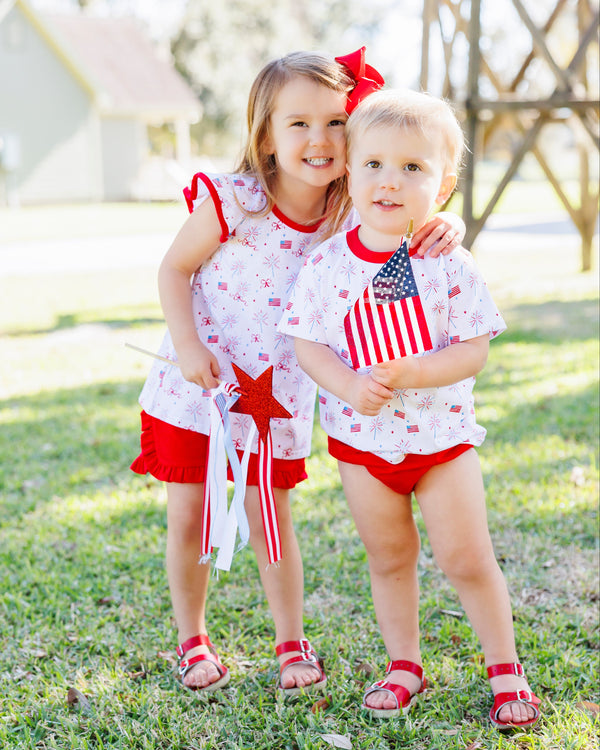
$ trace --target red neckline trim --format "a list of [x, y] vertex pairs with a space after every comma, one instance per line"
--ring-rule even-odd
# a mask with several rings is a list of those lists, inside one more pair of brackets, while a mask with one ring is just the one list
[[289, 227], [295, 230], [307, 233], [313, 233], [318, 229], [322, 222], [322, 220], [312, 225], [306, 225], [300, 224], [294, 221], [281, 212], [281, 211], [275, 204], [272, 209], [273, 212], [278, 219], [282, 221]]
[[348, 246], [352, 253], [362, 260], [369, 262], [380, 264], [387, 261], [394, 254], [395, 250], [391, 251], [385, 251], [381, 252], [373, 251], [365, 247], [360, 240], [358, 234], [360, 228], [360, 224], [347, 232], [347, 240]]

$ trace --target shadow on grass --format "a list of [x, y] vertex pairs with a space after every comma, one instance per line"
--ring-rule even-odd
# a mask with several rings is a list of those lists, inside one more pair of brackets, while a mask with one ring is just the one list
[[[102, 383], [76, 389], [47, 391], [30, 396], [12, 399], [5, 403], [4, 425], [0, 435], [0, 451], [11, 460], [0, 465], [0, 491], [4, 499], [0, 509], [0, 525], [13, 524], [32, 511], [66, 495], [90, 495], [99, 491], [108, 493], [133, 478], [128, 466], [137, 455], [139, 444], [139, 411], [136, 403], [143, 382], [135, 381], [127, 383]], [[488, 429], [488, 441], [503, 450], [531, 437], [558, 436], [565, 444], [565, 450], [538, 457], [531, 469], [531, 457], [521, 454], [515, 455], [511, 471], [522, 464], [527, 473], [534, 472], [533, 481], [572, 469], [573, 458], [568, 445], [584, 444], [592, 450], [597, 443], [598, 392], [594, 384], [581, 389], [515, 405], [496, 420], [484, 424]], [[313, 454], [314, 459], [327, 455], [316, 418]]]
[[585, 340], [598, 337], [599, 315], [599, 299], [584, 299], [572, 301], [557, 301], [507, 306], [502, 311], [507, 321], [508, 329], [502, 336], [502, 340], [508, 340], [521, 343], [558, 343]]
[[126, 317], [114, 318], [95, 317], [93, 312], [89, 312], [84, 315], [74, 313], [59, 315], [52, 326], [42, 329], [16, 329], [4, 331], [2, 335], [9, 337], [32, 336], [46, 336], [55, 333], [79, 328], [83, 329], [91, 326], [96, 327], [104, 327], [117, 330], [119, 329], [134, 328], [164, 324], [164, 319], [160, 314], [155, 316]]
[[71, 493], [88, 493], [105, 486], [108, 492], [129, 474], [129, 465], [136, 455], [139, 445], [139, 411], [136, 405], [142, 382], [125, 383], [102, 383], [76, 389], [46, 391], [30, 396], [10, 399], [3, 404], [5, 415], [3, 428], [0, 432], [0, 452], [11, 459], [0, 464], [0, 490], [3, 500], [0, 510], [0, 524], [12, 523], [41, 505]]

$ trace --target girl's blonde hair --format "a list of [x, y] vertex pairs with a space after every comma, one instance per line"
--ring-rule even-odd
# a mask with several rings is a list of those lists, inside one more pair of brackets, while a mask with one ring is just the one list
[[346, 125], [347, 155], [351, 154], [353, 146], [357, 139], [368, 129], [380, 126], [389, 126], [397, 128], [415, 128], [421, 133], [429, 137], [439, 138], [443, 146], [442, 152], [446, 172], [457, 173], [461, 165], [465, 146], [464, 133], [449, 102], [424, 92], [388, 89], [375, 92], [362, 101], [352, 113]]
[[[273, 155], [266, 153], [265, 144], [269, 134], [270, 119], [275, 105], [276, 97], [285, 84], [297, 76], [302, 76], [334, 91], [347, 94], [353, 87], [355, 82], [344, 72], [344, 68], [332, 58], [316, 53], [299, 51], [292, 53], [268, 63], [257, 76], [250, 91], [247, 113], [248, 136], [236, 172], [255, 176], [265, 191], [267, 201], [265, 207], [257, 215], [263, 215], [269, 212], [276, 203], [274, 189], [277, 173], [277, 164]], [[325, 215], [317, 218], [324, 220], [320, 231], [330, 234], [336, 231], [350, 211], [351, 203], [347, 193], [346, 174], [328, 185]]]

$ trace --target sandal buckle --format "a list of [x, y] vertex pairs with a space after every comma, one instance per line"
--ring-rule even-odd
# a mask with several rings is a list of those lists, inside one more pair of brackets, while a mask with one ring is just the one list
[[530, 703], [532, 702], [532, 695], [531, 691], [525, 690], [516, 690], [516, 698], [519, 702]]
[[300, 639], [298, 642], [299, 649], [298, 650], [304, 654], [309, 653], [313, 650], [308, 639], [303, 638], [305, 639]]
[[514, 669], [514, 674], [517, 676], [524, 678], [525, 676], [524, 669], [521, 663], [517, 662], [516, 661], [513, 665]]
[[179, 669], [179, 673], [182, 677], [184, 675], [189, 666], [189, 659], [183, 659], [180, 662]]

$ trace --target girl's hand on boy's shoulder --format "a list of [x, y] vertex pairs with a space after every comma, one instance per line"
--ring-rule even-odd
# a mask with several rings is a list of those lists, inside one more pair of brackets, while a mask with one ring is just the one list
[[372, 379], [379, 384], [384, 386], [392, 391], [397, 389], [411, 387], [419, 387], [420, 363], [418, 358], [411, 356], [408, 356], [377, 364], [372, 368], [371, 375]]
[[411, 249], [416, 251], [419, 256], [424, 257], [427, 252], [434, 259], [441, 254], [446, 255], [461, 245], [466, 232], [466, 227], [462, 218], [455, 214], [448, 212], [439, 212], [414, 234], [411, 244]]

